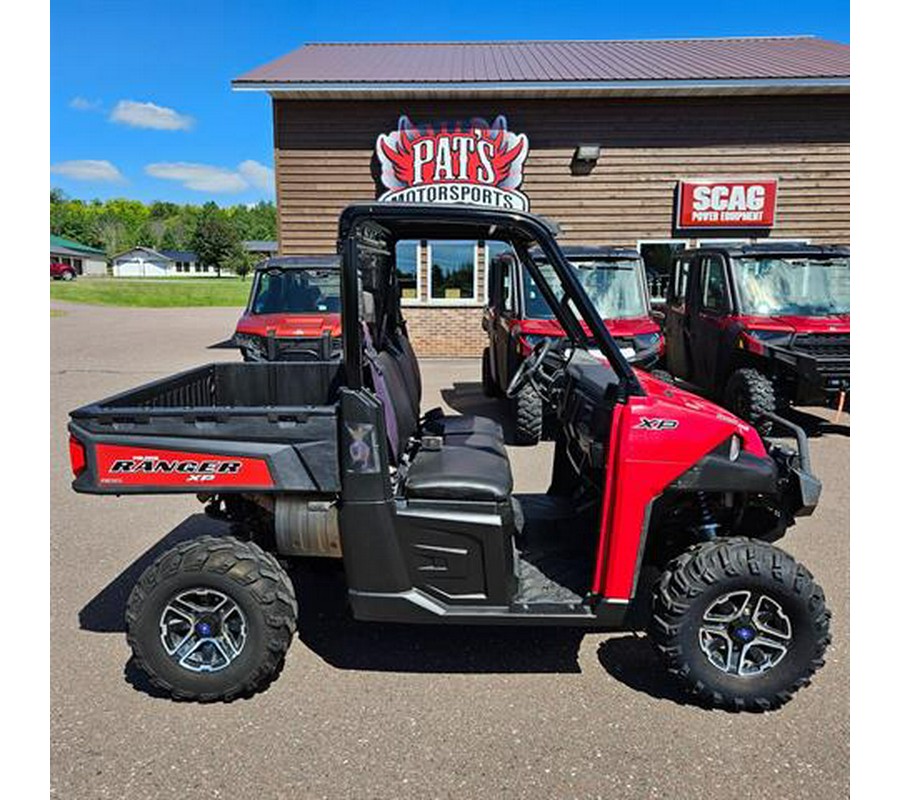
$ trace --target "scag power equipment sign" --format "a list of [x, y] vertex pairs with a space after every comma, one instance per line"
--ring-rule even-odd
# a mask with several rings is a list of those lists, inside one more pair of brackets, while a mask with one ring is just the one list
[[679, 183], [678, 206], [678, 224], [680, 229], [703, 228], [768, 228], [774, 226], [777, 186], [776, 179], [740, 180], [705, 179], [701, 180], [684, 180]]
[[523, 178], [523, 168], [528, 152], [527, 136], [508, 131], [505, 117], [499, 115], [491, 125], [486, 120], [477, 118], [464, 125], [444, 126], [439, 130], [417, 127], [405, 116], [401, 116], [396, 130], [377, 137], [376, 150], [381, 166], [381, 182], [388, 190], [378, 198], [382, 201], [417, 203], [459, 203], [525, 211], [530, 207], [528, 197], [518, 190]]

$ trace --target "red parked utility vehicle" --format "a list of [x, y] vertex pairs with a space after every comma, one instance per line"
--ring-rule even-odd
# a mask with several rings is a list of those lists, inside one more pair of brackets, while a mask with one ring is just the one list
[[[297, 625], [296, 593], [284, 567], [292, 557], [318, 556], [342, 559], [351, 610], [358, 619], [442, 624], [547, 625], [619, 630], [646, 626], [669, 672], [706, 704], [767, 710], [785, 702], [821, 666], [829, 638], [829, 618], [822, 591], [802, 564], [772, 544], [798, 516], [813, 512], [821, 486], [812, 474], [803, 430], [783, 422], [797, 441], [797, 452], [761, 439], [754, 428], [713, 404], [631, 368], [544, 220], [527, 214], [479, 208], [371, 203], [349, 206], [340, 217], [344, 348], [341, 359], [268, 363], [215, 363], [73, 410], [69, 427], [75, 491], [102, 494], [196, 492], [212, 516], [232, 521], [234, 535], [191, 539], [163, 555], [140, 577], [128, 601], [125, 620], [136, 663], [155, 684], [183, 700], [233, 699], [260, 690], [276, 676]], [[558, 422], [552, 476], [544, 495], [516, 495], [501, 429], [494, 420], [421, 411], [421, 374], [405, 330], [396, 265], [397, 242], [463, 238], [509, 242], [567, 336], [538, 341], [511, 383], [538, 383], [551, 399]]]
[[239, 320], [233, 337], [246, 361], [309, 360], [340, 358], [341, 344], [341, 306], [339, 261], [337, 256], [292, 256], [268, 258], [256, 267], [247, 308]]
[[[524, 385], [509, 393], [510, 381], [536, 344], [545, 338], [564, 339], [566, 334], [532, 277], [512, 252], [506, 252], [491, 260], [488, 300], [481, 325], [490, 338], [482, 358], [482, 384], [485, 394], [490, 397], [509, 396], [517, 444], [533, 444], [541, 439], [546, 415], [551, 412], [549, 398], [541, 396], [533, 385]], [[664, 341], [659, 323], [651, 315], [645, 270], [640, 254], [634, 249], [597, 246], [563, 246], [562, 251], [621, 351], [630, 362], [645, 369], [650, 369], [660, 361], [664, 353]], [[547, 263], [540, 251], [531, 254], [539, 268]], [[588, 324], [582, 320], [582, 327], [589, 333]], [[595, 355], [602, 356], [598, 348], [593, 348]]]
[[797, 243], [760, 243], [756, 244], [706, 247], [679, 253], [672, 266], [665, 311], [668, 371], [711, 393], [742, 418], [768, 433], [773, 426], [769, 414], [794, 404], [843, 406], [850, 390], [850, 253], [847, 247], [809, 245]]

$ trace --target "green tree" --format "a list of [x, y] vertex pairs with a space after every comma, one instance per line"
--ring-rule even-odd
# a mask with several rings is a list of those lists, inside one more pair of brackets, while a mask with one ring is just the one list
[[232, 249], [224, 261], [223, 266], [245, 280], [254, 265], [254, 257], [239, 241]]
[[214, 203], [208, 203], [204, 207], [192, 239], [192, 249], [196, 254], [200, 264], [213, 267], [219, 277], [226, 259], [239, 242], [235, 229], [230, 225], [226, 216]]

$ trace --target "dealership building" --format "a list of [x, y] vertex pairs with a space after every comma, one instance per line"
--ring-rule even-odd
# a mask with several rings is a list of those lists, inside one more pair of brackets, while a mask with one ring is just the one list
[[[560, 226], [559, 243], [636, 246], [645, 257], [653, 289], [676, 250], [706, 241], [796, 240], [849, 244], [849, 46], [812, 37], [778, 37], [687, 40], [368, 44], [309, 44], [233, 80], [234, 89], [268, 92], [272, 99], [280, 254], [334, 253], [339, 213], [348, 203], [374, 200], [439, 203], [456, 202], [526, 210], [553, 218]], [[499, 243], [416, 241], [398, 247], [405, 311], [414, 345], [423, 356], [478, 355], [486, 342], [480, 326], [488, 266]]]

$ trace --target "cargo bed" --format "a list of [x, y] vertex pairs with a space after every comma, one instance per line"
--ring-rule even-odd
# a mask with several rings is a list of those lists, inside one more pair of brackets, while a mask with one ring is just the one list
[[72, 486], [78, 491], [94, 493], [124, 493], [270, 490], [334, 494], [340, 489], [337, 448], [338, 393], [343, 365], [339, 362], [291, 362], [287, 363], [213, 363], [158, 380], [72, 411], [69, 429], [76, 449], [81, 446], [84, 466]]

